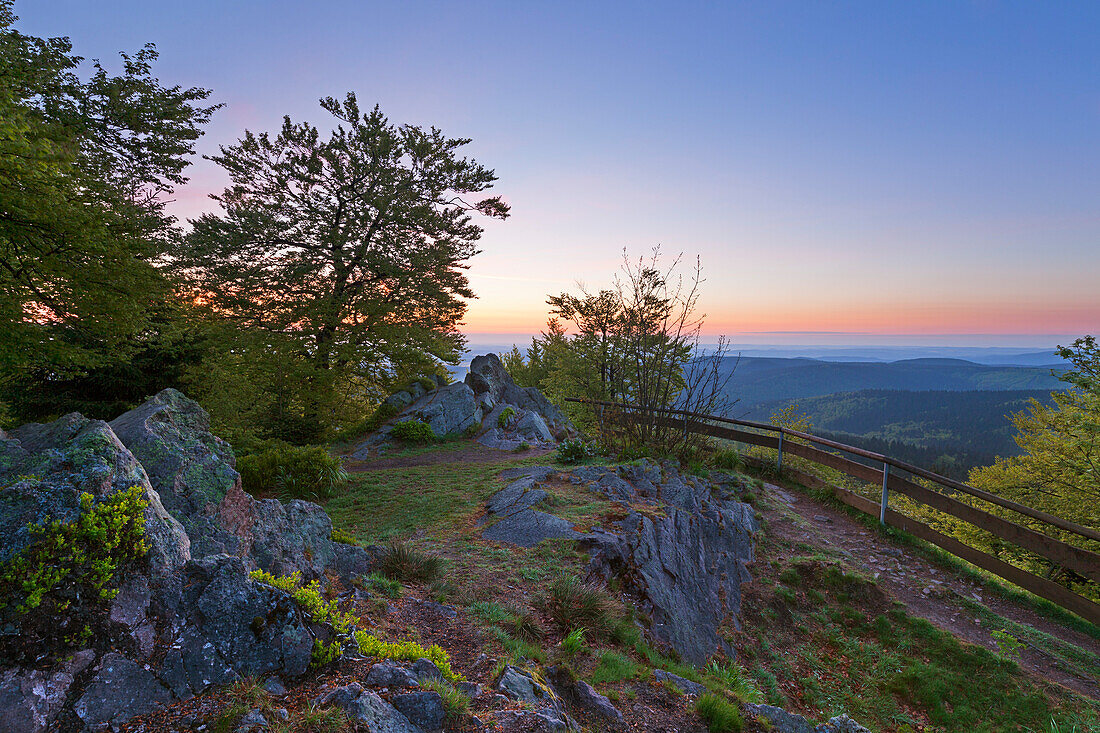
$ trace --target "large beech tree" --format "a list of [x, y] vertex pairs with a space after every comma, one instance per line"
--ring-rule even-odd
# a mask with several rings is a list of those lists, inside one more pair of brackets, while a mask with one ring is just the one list
[[[497, 179], [493, 171], [458, 154], [468, 139], [449, 138], [436, 128], [392, 124], [377, 107], [363, 114], [353, 93], [342, 100], [322, 98], [321, 107], [337, 119], [336, 129], [324, 136], [314, 125], [286, 119], [277, 134], [245, 132], [243, 138], [211, 158], [228, 173], [233, 184], [215, 197], [224, 212], [198, 217], [174, 264], [195, 297], [235, 328], [234, 359], [250, 349], [274, 355], [296, 375], [271, 408], [285, 418], [296, 416], [320, 427], [340, 422], [371, 397], [371, 390], [409, 372], [457, 360], [463, 341], [457, 329], [472, 293], [463, 269], [482, 233], [473, 215], [506, 218], [509, 209], [500, 198], [483, 195]], [[247, 370], [247, 357], [238, 364]]]

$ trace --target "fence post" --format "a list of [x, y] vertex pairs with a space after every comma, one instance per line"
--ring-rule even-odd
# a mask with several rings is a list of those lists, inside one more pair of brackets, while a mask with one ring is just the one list
[[886, 524], [886, 514], [888, 506], [888, 492], [889, 464], [883, 462], [883, 477], [880, 512], [880, 523], [884, 525]]
[[777, 470], [780, 475], [782, 471], [783, 451], [783, 445], [784, 433], [782, 429], [779, 432], [778, 456], [777, 463]]

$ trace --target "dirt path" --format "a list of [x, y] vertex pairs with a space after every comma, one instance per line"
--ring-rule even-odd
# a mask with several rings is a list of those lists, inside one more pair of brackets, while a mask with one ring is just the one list
[[[1092, 667], [1100, 676], [1100, 643], [1085, 634], [1069, 629], [946, 568], [909, 554], [885, 537], [876, 533], [842, 511], [821, 503], [797, 491], [767, 484], [766, 488], [776, 502], [790, 508], [802, 521], [797, 521], [781, 509], [767, 511], [770, 532], [776, 532], [787, 539], [831, 548], [846, 557], [851, 565], [877, 580], [883, 589], [906, 606], [910, 614], [924, 618], [962, 639], [992, 649], [997, 647], [989, 631], [961, 599], [970, 599], [982, 604], [998, 615], [1075, 645], [1096, 655]], [[1020, 666], [1032, 674], [1096, 699], [1100, 699], [1100, 684], [1097, 679], [1070, 669], [1060, 660], [1041, 649], [1028, 644], [1021, 653]]]

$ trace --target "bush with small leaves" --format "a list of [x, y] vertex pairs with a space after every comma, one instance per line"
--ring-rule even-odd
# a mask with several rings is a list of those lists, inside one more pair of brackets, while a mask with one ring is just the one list
[[395, 424], [391, 429], [390, 436], [396, 440], [407, 443], [416, 444], [425, 444], [436, 442], [438, 438], [427, 423], [419, 420], [407, 420]]
[[507, 428], [512, 419], [516, 414], [515, 410], [510, 405], [502, 410], [498, 417], [498, 426], [502, 429]]
[[317, 500], [330, 497], [346, 484], [349, 478], [340, 458], [332, 455], [322, 446], [294, 446], [274, 440], [263, 450], [239, 457], [236, 470], [240, 473], [244, 490], [252, 494], [274, 494], [282, 500], [301, 499]]
[[579, 439], [570, 439], [561, 442], [558, 446], [557, 451], [557, 460], [561, 463], [570, 465], [582, 462], [596, 454], [590, 445]]
[[69, 646], [87, 643], [93, 635], [92, 626], [105, 622], [106, 604], [118, 593], [116, 581], [120, 571], [141, 559], [146, 554], [144, 514], [147, 504], [142, 487], [136, 486], [96, 502], [92, 494], [82, 493], [78, 517], [70, 523], [55, 521], [30, 527], [31, 543], [0, 567], [0, 625], [19, 630], [19, 634], [5, 634], [0, 644], [0, 659], [29, 655], [32, 659]]

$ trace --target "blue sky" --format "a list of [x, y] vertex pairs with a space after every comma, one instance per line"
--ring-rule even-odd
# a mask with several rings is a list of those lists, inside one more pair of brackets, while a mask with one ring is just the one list
[[[355, 90], [364, 105], [378, 102], [393, 121], [439, 126], [448, 134], [473, 138], [468, 153], [496, 170], [514, 216], [489, 226], [469, 275], [478, 294], [467, 319], [470, 332], [531, 333], [545, 322], [545, 296], [581, 280], [594, 288], [609, 282], [624, 246], [637, 255], [660, 243], [667, 252], [701, 257], [707, 276], [704, 301], [710, 331], [773, 344], [805, 331], [838, 343], [893, 334], [919, 341], [1036, 344], [1100, 329], [1100, 5], [1089, 3], [655, 3], [79, 2], [16, 2], [24, 33], [71, 36], [77, 54], [107, 60], [152, 40], [162, 53], [158, 73], [167, 82], [210, 87], [226, 108], [218, 113], [201, 145], [205, 153], [236, 139], [244, 129], [274, 129], [284, 114], [328, 125], [316, 99]], [[201, 161], [173, 207], [182, 217], [212, 208], [205, 196], [226, 182], [215, 166]]]

